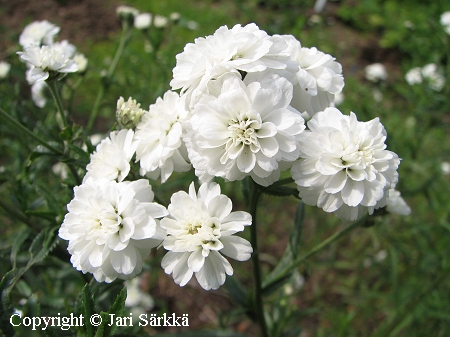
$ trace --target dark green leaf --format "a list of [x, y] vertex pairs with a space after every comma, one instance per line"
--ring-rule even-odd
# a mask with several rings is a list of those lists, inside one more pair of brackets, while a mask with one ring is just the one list
[[101, 312], [102, 323], [96, 333], [95, 337], [107, 337], [112, 336], [115, 332], [117, 328], [117, 324], [113, 321], [111, 323], [111, 313], [114, 320], [115, 317], [123, 317], [125, 305], [125, 301], [127, 296], [127, 290], [124, 286], [121, 291], [116, 298], [115, 302], [113, 304], [110, 308], [108, 312]]
[[303, 201], [299, 201], [297, 208], [295, 217], [293, 230], [290, 236], [290, 247], [294, 260], [297, 256], [297, 252], [298, 254], [302, 234], [305, 215], [305, 209]]
[[73, 132], [73, 131], [71, 127], [66, 127], [60, 132], [59, 137], [64, 141], [68, 141], [72, 138]]
[[16, 261], [17, 255], [23, 242], [27, 239], [30, 233], [30, 229], [28, 227], [24, 227], [24, 229], [18, 233], [16, 237], [12, 246], [10, 258], [13, 269], [16, 269]]
[[91, 324], [90, 320], [91, 316], [95, 313], [95, 308], [93, 296], [91, 292], [90, 288], [88, 284], [87, 284], [83, 287], [82, 292], [82, 300], [84, 312], [83, 314], [85, 322], [84, 321], [84, 325], [86, 328], [86, 337], [93, 337], [94, 335], [94, 328]]
[[227, 290], [231, 298], [240, 305], [247, 310], [252, 310], [252, 301], [251, 301], [247, 292], [243, 287], [241, 283], [234, 277], [230, 276], [226, 278], [226, 283], [225, 281], [224, 286]]
[[1, 298], [0, 305], [0, 329], [6, 337], [14, 336], [15, 332], [9, 320], [13, 312], [13, 308], [10, 302], [9, 298], [9, 294], [10, 288], [15, 278], [15, 275], [13, 271], [8, 271], [5, 275], [0, 283], [0, 294]]
[[33, 264], [37, 263], [43, 260], [54, 247], [56, 243], [56, 227], [51, 228], [47, 228], [41, 231], [33, 241], [29, 249], [31, 257], [27, 266], [29, 268]]
[[284, 186], [269, 186], [271, 187], [264, 188], [262, 189], [263, 193], [270, 195], [277, 196], [291, 196], [298, 197], [298, 190], [295, 188], [288, 187]]

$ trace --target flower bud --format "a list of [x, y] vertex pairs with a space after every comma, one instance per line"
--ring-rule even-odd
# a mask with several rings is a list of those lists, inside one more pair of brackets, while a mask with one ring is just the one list
[[120, 126], [124, 128], [130, 129], [134, 127], [138, 124], [141, 119], [142, 115], [146, 111], [140, 108], [140, 104], [130, 97], [126, 103], [123, 98], [124, 97], [120, 97], [117, 102], [116, 119]]

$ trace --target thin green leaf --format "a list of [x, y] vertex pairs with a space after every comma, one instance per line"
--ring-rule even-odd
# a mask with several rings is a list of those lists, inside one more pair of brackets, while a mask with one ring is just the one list
[[95, 306], [93, 296], [90, 289], [89, 284], [87, 284], [83, 287], [82, 292], [82, 301], [84, 312], [84, 321], [85, 319], [84, 325], [86, 328], [86, 337], [93, 337], [94, 335], [95, 329], [91, 324], [90, 319], [95, 312]]
[[43, 260], [54, 247], [56, 243], [56, 227], [51, 228], [47, 228], [41, 231], [33, 241], [29, 249], [30, 255], [31, 255], [27, 267], [28, 269], [32, 265], [39, 262]]
[[9, 295], [10, 289], [15, 277], [14, 272], [10, 271], [5, 274], [0, 283], [0, 294], [1, 298], [0, 305], [0, 331], [7, 337], [14, 336], [15, 332], [9, 320], [13, 312], [13, 308], [10, 302]]
[[125, 302], [127, 295], [127, 291], [126, 287], [123, 287], [112, 306], [110, 308], [108, 312], [102, 312], [100, 313], [102, 320], [101, 325], [97, 331], [95, 337], [108, 337], [113, 335], [117, 329], [117, 324], [113, 321], [111, 321], [111, 318], [122, 317], [124, 314]]
[[292, 253], [294, 259], [297, 258], [297, 254], [299, 250], [300, 243], [303, 230], [303, 226], [305, 215], [305, 210], [304, 203], [301, 201], [298, 202], [295, 218], [294, 221], [294, 225], [292, 233], [290, 236], [290, 249]]
[[24, 229], [19, 232], [14, 241], [12, 246], [10, 258], [13, 269], [16, 269], [16, 263], [17, 255], [23, 242], [27, 239], [30, 233], [30, 229], [28, 227], [24, 227]]
[[241, 306], [247, 310], [245, 311], [252, 311], [252, 303], [251, 299], [248, 294], [248, 292], [244, 289], [242, 285], [235, 277], [231, 276], [227, 277], [224, 286], [227, 290], [231, 298]]

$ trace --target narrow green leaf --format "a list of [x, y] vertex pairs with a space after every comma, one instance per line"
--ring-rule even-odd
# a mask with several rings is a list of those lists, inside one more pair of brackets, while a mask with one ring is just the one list
[[14, 271], [8, 271], [2, 279], [0, 283], [0, 294], [1, 298], [0, 305], [0, 330], [6, 337], [10, 337], [14, 336], [15, 332], [9, 320], [13, 312], [13, 308], [10, 302], [9, 295], [10, 289], [15, 277]]
[[[291, 277], [291, 273], [287, 274], [283, 277], [278, 280], [279, 274], [296, 259], [299, 248], [303, 226], [304, 219], [305, 215], [305, 208], [303, 202], [299, 201], [297, 208], [293, 229], [292, 233], [290, 237], [289, 246], [286, 248], [285, 252], [277, 266], [274, 269], [266, 278], [263, 283], [263, 292], [266, 296], [266, 294], [271, 293], [275, 291], [285, 284]], [[275, 283], [274, 280], [277, 280]]]
[[91, 324], [90, 319], [95, 312], [95, 306], [93, 296], [90, 289], [89, 284], [87, 284], [83, 287], [82, 292], [82, 300], [84, 312], [84, 321], [85, 319], [84, 325], [86, 328], [86, 337], [93, 337], [94, 335], [94, 328]]
[[111, 322], [111, 314], [113, 314], [113, 317], [123, 317], [124, 314], [125, 302], [127, 295], [127, 290], [124, 286], [116, 298], [115, 302], [113, 303], [108, 312], [101, 312], [100, 314], [102, 319], [102, 323], [96, 333], [95, 337], [108, 337], [113, 335], [117, 329], [117, 325], [115, 322]]
[[59, 137], [64, 141], [68, 141], [72, 138], [73, 132], [73, 131], [71, 127], [66, 127], [60, 132]]
[[36, 237], [33, 241], [29, 249], [30, 255], [31, 255], [27, 267], [28, 269], [32, 265], [39, 262], [43, 260], [54, 247], [56, 243], [56, 227], [51, 228], [47, 228], [41, 231]]
[[30, 229], [28, 227], [24, 227], [24, 229], [19, 232], [14, 241], [12, 246], [10, 258], [13, 269], [16, 269], [16, 263], [17, 255], [23, 242], [27, 239], [30, 233]]
[[247, 291], [243, 288], [242, 284], [234, 277], [230, 276], [226, 278], [226, 279], [224, 286], [228, 292], [231, 298], [241, 306], [247, 310], [250, 311], [252, 310], [252, 302]]

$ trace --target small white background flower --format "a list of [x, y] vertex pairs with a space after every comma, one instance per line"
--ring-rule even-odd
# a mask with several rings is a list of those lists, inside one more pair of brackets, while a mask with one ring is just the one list
[[84, 273], [92, 273], [98, 282], [112, 282], [115, 278], [126, 279], [134, 277], [142, 270], [143, 262], [152, 248], [160, 244], [164, 237], [164, 233], [159, 226], [158, 219], [168, 214], [164, 206], [152, 202], [154, 195], [148, 181], [143, 179], [131, 182], [123, 182], [119, 183], [105, 179], [96, 180], [89, 178], [81, 185], [74, 188], [74, 199], [67, 205], [68, 211], [58, 234], [62, 239], [69, 240], [68, 252], [72, 254], [71, 261], [73, 266]]
[[167, 274], [172, 274], [175, 282], [181, 286], [185, 286], [194, 274], [200, 285], [206, 290], [219, 288], [225, 281], [227, 275], [233, 275], [233, 270], [228, 260], [220, 253], [239, 261], [244, 261], [250, 259], [252, 248], [248, 240], [232, 235], [244, 230], [244, 226], [251, 225], [251, 214], [241, 211], [232, 212], [232, 202], [228, 197], [220, 193], [220, 186], [215, 183], [203, 183], [196, 194], [194, 183], [190, 183], [189, 193], [182, 191], [173, 194], [169, 207], [169, 215], [161, 220], [161, 227], [167, 231], [167, 236], [164, 240], [164, 248], [169, 251], [162, 260], [162, 266]]

